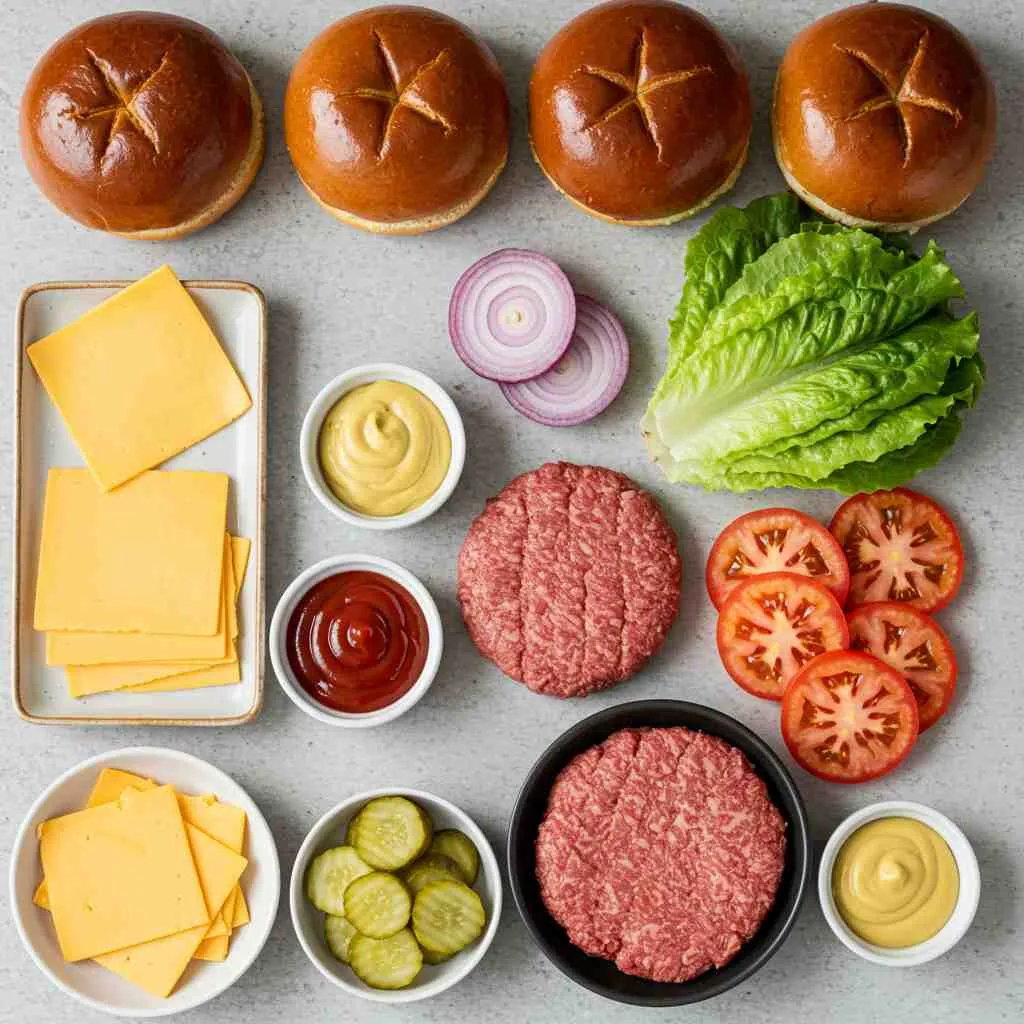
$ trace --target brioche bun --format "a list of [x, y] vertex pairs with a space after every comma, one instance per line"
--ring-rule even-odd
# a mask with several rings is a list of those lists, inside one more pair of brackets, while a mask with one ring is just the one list
[[444, 227], [471, 211], [492, 188], [505, 165], [508, 151], [509, 109], [503, 74], [489, 49], [454, 18], [423, 8], [391, 6], [368, 9], [337, 21], [318, 36], [301, 55], [290, 76], [285, 101], [285, 136], [296, 170], [311, 195], [338, 220], [372, 233], [417, 234]]
[[104, 16], [82, 24], [57, 41], [37, 63], [26, 86], [20, 109], [20, 145], [29, 172], [46, 197], [64, 213], [88, 227], [131, 238], [152, 240], [182, 237], [217, 220], [240, 199], [255, 178], [265, 152], [262, 106], [246, 72], [212, 32], [190, 20], [167, 14], [138, 12]]
[[778, 72], [773, 113], [774, 144], [779, 165], [791, 188], [814, 209], [849, 226], [913, 231], [958, 209], [980, 182], [994, 146], [997, 108], [992, 85], [971, 44], [950, 23], [927, 11], [892, 3], [866, 3], [826, 16], [805, 29], [791, 42]]
[[587, 213], [605, 220], [634, 227], [670, 224], [698, 212], [732, 187], [746, 159], [752, 118], [748, 78], [737, 53], [704, 16], [669, 0], [617, 0], [589, 9], [564, 26], [545, 47], [534, 66], [529, 88], [530, 138], [535, 159], [554, 186]]

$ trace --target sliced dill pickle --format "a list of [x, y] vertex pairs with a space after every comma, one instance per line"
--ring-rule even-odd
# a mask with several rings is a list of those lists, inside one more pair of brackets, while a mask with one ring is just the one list
[[412, 922], [416, 939], [425, 950], [441, 955], [451, 955], [460, 951], [482, 934], [486, 921], [486, 915], [479, 895], [462, 882], [444, 879], [428, 884], [417, 894], [413, 903]]
[[386, 938], [406, 927], [409, 922], [412, 903], [410, 894], [404, 883], [395, 876], [384, 872], [372, 872], [353, 881], [346, 890], [344, 900], [344, 915], [359, 933], [374, 938]]
[[439, 854], [449, 858], [458, 866], [460, 879], [470, 886], [474, 884], [478, 875], [480, 860], [479, 854], [473, 842], [463, 833], [452, 828], [435, 832], [428, 851], [433, 854]]
[[423, 963], [429, 965], [438, 965], [451, 959], [452, 955], [444, 954], [438, 954], [421, 947]]
[[417, 805], [405, 797], [389, 796], [372, 800], [359, 811], [349, 827], [348, 840], [366, 863], [380, 870], [393, 871], [406, 866], [426, 851], [430, 844], [433, 832], [429, 816]]
[[308, 869], [306, 879], [306, 896], [316, 908], [328, 914], [339, 916], [344, 916], [344, 893], [350, 883], [355, 879], [371, 872], [372, 868], [362, 860], [354, 848], [350, 846], [340, 846], [325, 851], [314, 859]]
[[450, 858], [441, 854], [427, 853], [419, 858], [402, 871], [401, 876], [414, 896], [426, 885], [432, 882], [446, 878], [458, 881], [462, 880], [458, 865]]
[[344, 963], [349, 963], [349, 948], [353, 937], [357, 934], [357, 930], [345, 917], [327, 914], [325, 918], [325, 941], [330, 951], [335, 958]]
[[349, 950], [349, 962], [355, 974], [369, 986], [379, 989], [399, 989], [409, 986], [420, 972], [423, 961], [423, 954], [412, 932], [405, 928], [386, 938], [378, 939], [359, 934], [353, 937]]

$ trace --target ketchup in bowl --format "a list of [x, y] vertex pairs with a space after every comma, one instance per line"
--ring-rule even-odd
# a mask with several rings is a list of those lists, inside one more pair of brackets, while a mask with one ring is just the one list
[[363, 713], [378, 710], [395, 702], [413, 686], [423, 670], [428, 650], [428, 626], [420, 606], [404, 586], [377, 571], [343, 571], [318, 582], [303, 595], [294, 609], [287, 629], [287, 651], [291, 669], [302, 688], [326, 708], [347, 713]]

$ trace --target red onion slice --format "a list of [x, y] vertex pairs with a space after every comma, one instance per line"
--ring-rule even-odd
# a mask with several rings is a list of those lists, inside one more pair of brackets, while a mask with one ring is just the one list
[[469, 368], [482, 377], [505, 382], [524, 381], [542, 374], [560, 359], [570, 343], [576, 316], [576, 301], [570, 282], [562, 270], [549, 258], [538, 253], [520, 249], [503, 249], [486, 256], [470, 267], [456, 283], [449, 305], [449, 334], [457, 353]]
[[629, 345], [621, 322], [612, 312], [593, 299], [583, 295], [577, 295], [575, 328], [570, 346], [556, 364], [538, 377], [524, 382], [500, 384], [505, 397], [516, 410], [536, 422], [550, 426], [572, 426], [590, 420], [610, 405], [621, 389], [627, 376], [629, 361]]

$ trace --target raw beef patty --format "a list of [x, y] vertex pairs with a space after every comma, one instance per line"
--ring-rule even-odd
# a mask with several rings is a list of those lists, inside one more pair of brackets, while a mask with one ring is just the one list
[[562, 697], [582, 696], [626, 680], [661, 644], [678, 610], [681, 570], [675, 535], [654, 498], [620, 473], [603, 468], [552, 462], [511, 481], [485, 508], [469, 530], [459, 558], [458, 594], [466, 627], [479, 650], [509, 676], [535, 691]]
[[731, 960], [758, 928], [773, 903], [783, 870], [786, 824], [744, 755], [722, 739], [683, 728], [622, 730], [573, 759], [556, 779], [536, 842], [536, 871], [544, 903], [575, 945], [587, 953], [611, 960], [625, 973], [664, 982], [683, 982]]

